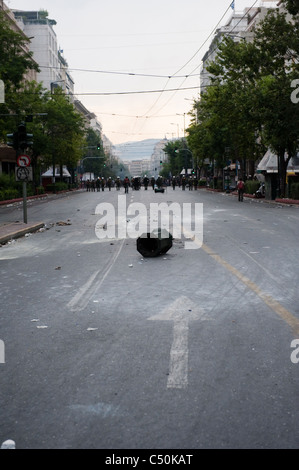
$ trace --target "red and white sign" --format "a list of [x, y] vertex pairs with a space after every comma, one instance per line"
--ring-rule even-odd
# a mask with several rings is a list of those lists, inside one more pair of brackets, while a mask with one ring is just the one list
[[19, 167], [29, 167], [31, 164], [31, 160], [29, 156], [25, 155], [20, 155], [17, 160], [17, 163]]

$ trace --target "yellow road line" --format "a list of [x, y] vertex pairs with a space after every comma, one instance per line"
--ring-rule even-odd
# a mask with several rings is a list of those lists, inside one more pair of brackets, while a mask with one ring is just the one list
[[187, 237], [192, 238], [193, 242], [198, 245], [198, 247], [202, 249], [217, 262], [235, 276], [254, 293], [269, 307], [282, 319], [291, 327], [295, 336], [299, 337], [299, 319], [293, 315], [277, 301], [269, 295], [264, 293], [258, 286], [234, 267], [227, 262], [210, 248], [195, 236], [191, 234], [183, 227], [183, 231]]
[[277, 301], [269, 295], [264, 293], [257, 285], [241, 273], [233, 266], [228, 263], [222, 258], [218, 255], [205, 244], [201, 244], [201, 248], [217, 262], [235, 276], [252, 291], [268, 306], [281, 318], [293, 329], [294, 334], [298, 337], [299, 335], [299, 320], [286, 309]]

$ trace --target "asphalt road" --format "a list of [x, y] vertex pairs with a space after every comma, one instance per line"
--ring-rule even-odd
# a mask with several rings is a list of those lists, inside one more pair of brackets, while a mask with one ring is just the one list
[[[203, 204], [203, 238], [196, 229], [193, 249], [184, 249], [192, 227], [184, 219], [182, 237], [175, 239], [168, 253], [155, 258], [143, 258], [136, 249], [136, 240], [132, 237], [99, 239], [104, 229], [112, 230], [112, 222], [100, 214], [101, 209], [117, 209], [123, 192], [78, 193], [46, 202], [33, 202], [28, 209], [28, 221], [45, 221], [46, 230], [15, 241], [0, 248], [0, 360], [2, 344], [6, 358], [0, 365], [0, 444], [8, 439], [14, 440], [18, 449], [242, 449], [299, 448], [299, 355], [292, 341], [299, 338], [298, 247], [299, 208], [275, 205], [248, 199], [241, 203], [232, 195], [202, 191], [182, 191], [178, 189], [155, 195], [152, 190], [131, 191], [126, 197], [127, 205], [141, 203], [130, 208], [152, 207], [151, 203], [184, 204]], [[22, 220], [22, 208], [0, 208], [0, 222]], [[126, 212], [125, 223], [134, 231], [134, 215]], [[124, 220], [118, 220], [118, 226], [124, 228]]]

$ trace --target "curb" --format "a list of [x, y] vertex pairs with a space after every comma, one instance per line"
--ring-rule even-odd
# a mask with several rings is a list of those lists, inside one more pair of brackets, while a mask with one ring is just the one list
[[[16, 203], [23, 202], [23, 198], [16, 198], [18, 199], [13, 199], [4, 201], [0, 201], [0, 206], [5, 205], [13, 204]], [[34, 200], [36, 199], [48, 197], [48, 194], [43, 194], [39, 195], [31, 196], [27, 197], [27, 200]]]
[[[43, 198], [48, 198], [48, 197], [60, 195], [75, 192], [80, 190], [78, 189], [73, 189], [69, 190], [59, 191], [55, 193], [46, 193], [38, 195], [30, 196], [26, 197], [28, 201]], [[21, 203], [23, 202], [23, 198], [22, 197], [20, 198], [3, 201], [0, 201], [0, 206], [4, 205], [8, 205], [16, 203]]]
[[30, 224], [32, 225], [27, 225], [23, 223], [13, 223], [5, 225], [3, 225], [0, 229], [0, 244], [4, 244], [14, 239], [20, 238], [29, 233], [35, 232], [44, 227], [45, 223], [39, 222], [41, 223]]
[[[275, 204], [281, 204], [298, 206], [299, 204], [299, 200], [292, 199], [286, 198], [278, 198], [274, 200], [265, 199], [264, 197], [262, 198], [257, 198], [252, 194], [248, 194], [244, 193], [244, 197], [255, 200], [256, 201]], [[221, 193], [225, 194], [229, 194], [234, 196], [238, 196], [238, 194], [236, 191], [232, 191], [228, 193], [226, 193], [222, 190], [217, 190], [217, 189], [201, 187], [200, 189], [205, 189], [208, 191]]]

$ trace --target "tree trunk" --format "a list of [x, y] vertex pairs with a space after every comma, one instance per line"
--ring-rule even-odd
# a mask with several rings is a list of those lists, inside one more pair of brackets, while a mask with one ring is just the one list
[[289, 154], [286, 160], [285, 155], [285, 149], [284, 149], [282, 150], [281, 150], [278, 156], [278, 197], [286, 197], [286, 181], [288, 164], [290, 160], [291, 156]]

